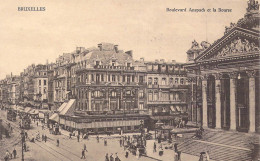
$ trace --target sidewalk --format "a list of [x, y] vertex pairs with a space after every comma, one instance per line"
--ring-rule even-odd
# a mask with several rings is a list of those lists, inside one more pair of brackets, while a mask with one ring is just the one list
[[[153, 148], [154, 140], [147, 140], [147, 156], [152, 157], [150, 158], [154, 158], [158, 160], [164, 160], [162, 161], [173, 160], [174, 158], [174, 153], [172, 149], [165, 149], [163, 146], [164, 152], [162, 156], [159, 156], [159, 154], [158, 150], [156, 151], [158, 152], [153, 152]], [[191, 155], [185, 153], [181, 153], [181, 160], [184, 161], [198, 161], [200, 157]], [[157, 143], [157, 150], [158, 148], [159, 144]]]

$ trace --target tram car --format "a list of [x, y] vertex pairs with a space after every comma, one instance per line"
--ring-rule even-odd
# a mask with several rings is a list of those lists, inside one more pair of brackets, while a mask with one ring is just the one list
[[20, 125], [21, 128], [24, 129], [30, 129], [30, 127], [31, 121], [29, 116], [28, 115], [24, 115], [21, 120]]
[[8, 110], [7, 115], [7, 119], [10, 121], [16, 121], [16, 117], [17, 115], [15, 111], [13, 110]]

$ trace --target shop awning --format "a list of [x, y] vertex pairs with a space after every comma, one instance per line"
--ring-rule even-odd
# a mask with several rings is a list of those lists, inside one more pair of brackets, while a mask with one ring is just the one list
[[62, 110], [60, 113], [62, 115], [69, 115], [73, 114], [75, 107], [75, 101], [76, 103], [75, 99], [70, 99], [68, 103], [66, 105]]
[[58, 109], [57, 111], [60, 112], [66, 107], [67, 103], [65, 101]]
[[55, 113], [48, 119], [56, 122], [60, 121], [59, 120], [59, 115], [56, 113]]

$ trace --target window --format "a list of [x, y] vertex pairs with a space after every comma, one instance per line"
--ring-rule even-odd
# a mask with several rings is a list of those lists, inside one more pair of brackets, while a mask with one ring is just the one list
[[91, 81], [94, 81], [94, 74], [91, 74]]
[[158, 78], [154, 78], [154, 85], [158, 85]]
[[148, 79], [148, 84], [151, 85], [152, 83], [152, 78], [150, 76]]
[[166, 85], [166, 78], [162, 78], [162, 85]]
[[170, 78], [169, 80], [169, 84], [171, 84], [172, 86], [173, 82], [173, 78]]
[[184, 84], [184, 79], [182, 77], [180, 80], [180, 84], [184, 85], [182, 84]]
[[139, 93], [139, 98], [144, 98], [144, 94], [143, 90], [140, 90]]
[[139, 104], [139, 109], [142, 110], [144, 109], [144, 104], [142, 103]]
[[115, 80], [115, 75], [112, 75], [112, 82], [115, 82], [116, 78]]
[[110, 83], [110, 75], [108, 75], [108, 80]]
[[130, 83], [130, 75], [127, 75], [127, 83]]
[[104, 76], [105, 75], [101, 74], [101, 81], [104, 81]]
[[46, 85], [47, 84], [47, 80], [44, 80], [44, 85]]
[[123, 75], [123, 82], [125, 82], [125, 75]]
[[158, 92], [154, 93], [154, 101], [158, 101], [158, 93], [156, 93]]
[[46, 72], [44, 72], [44, 75], [46, 75]]
[[100, 65], [100, 61], [96, 61], [96, 65]]
[[44, 94], [46, 94], [46, 88], [44, 88]]
[[39, 85], [41, 85], [41, 80], [39, 80]]
[[178, 84], [179, 83], [179, 79], [177, 78], [175, 78], [175, 84]]
[[112, 91], [111, 94], [112, 97], [116, 97], [116, 92], [114, 91]]
[[139, 76], [139, 83], [143, 83], [144, 82], [143, 77], [144, 76]]
[[152, 93], [149, 93], [148, 98], [149, 101], [152, 101], [153, 99]]
[[135, 76], [133, 74], [132, 78], [132, 82], [135, 82]]
[[127, 63], [127, 67], [130, 67], [131, 65], [131, 63]]

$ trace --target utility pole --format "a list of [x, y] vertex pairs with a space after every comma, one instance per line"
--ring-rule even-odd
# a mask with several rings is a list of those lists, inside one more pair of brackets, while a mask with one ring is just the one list
[[21, 133], [22, 143], [22, 161], [24, 161], [24, 147], [25, 137], [23, 129], [22, 129]]
[[3, 132], [2, 123], [2, 119], [0, 119], [0, 140], [2, 140], [2, 130]]

